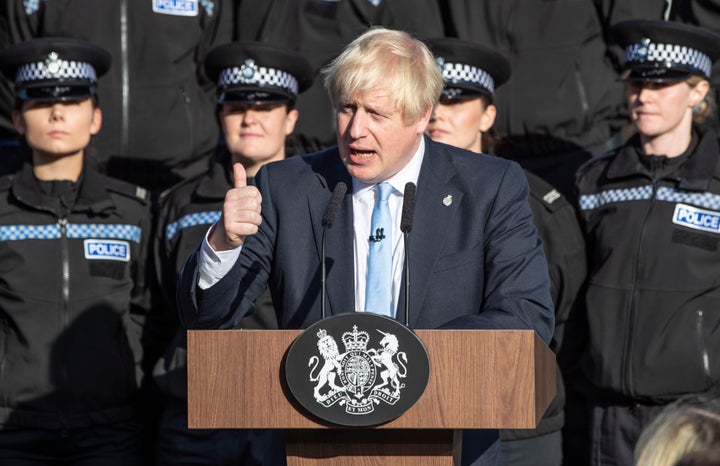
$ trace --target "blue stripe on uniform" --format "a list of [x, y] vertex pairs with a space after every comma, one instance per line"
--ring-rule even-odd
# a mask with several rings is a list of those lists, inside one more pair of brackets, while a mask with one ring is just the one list
[[173, 239], [181, 229], [200, 225], [207, 225], [212, 224], [219, 220], [221, 213], [220, 211], [208, 211], [204, 212], [199, 212], [186, 215], [174, 222], [167, 225], [166, 230], [166, 241], [169, 241]]
[[[103, 238], [122, 239], [139, 243], [141, 238], [142, 229], [134, 225], [118, 224], [67, 224], [67, 234], [68, 238], [78, 239], [93, 238]], [[56, 239], [60, 238], [61, 233], [59, 225], [55, 224], [49, 225], [16, 225], [0, 226], [0, 240], [7, 241], [37, 239]]]
[[[652, 198], [652, 185], [643, 186], [623, 189], [612, 189], [595, 194], [579, 195], [579, 201], [580, 209], [584, 211], [596, 209], [608, 204], [615, 203], [642, 200], [648, 200]], [[659, 201], [678, 203], [683, 203], [716, 210], [720, 210], [720, 195], [707, 192], [700, 193], [678, 190], [667, 187], [659, 187], [655, 197]]]

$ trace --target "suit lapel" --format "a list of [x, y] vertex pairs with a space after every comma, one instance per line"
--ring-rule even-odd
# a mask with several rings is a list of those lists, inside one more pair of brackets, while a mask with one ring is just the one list
[[[434, 264], [443, 247], [445, 231], [458, 223], [452, 220], [464, 195], [451, 181], [456, 173], [446, 149], [426, 138], [426, 150], [418, 181], [413, 226], [409, 236], [409, 247], [410, 277], [410, 327], [414, 328], [425, 298]], [[403, 276], [397, 316], [400, 321], [404, 322], [405, 306], [405, 298], [404, 293], [405, 285]]]

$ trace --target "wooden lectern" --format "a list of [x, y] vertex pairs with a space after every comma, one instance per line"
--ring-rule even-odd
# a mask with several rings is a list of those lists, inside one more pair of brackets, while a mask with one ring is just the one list
[[197, 330], [188, 332], [188, 424], [190, 428], [239, 428], [286, 429], [288, 466], [311, 465], [459, 465], [459, 429], [534, 428], [556, 393], [555, 356], [533, 330], [415, 330], [426, 347], [430, 361], [430, 377], [426, 390], [416, 404], [397, 419], [377, 427], [357, 429], [334, 426], [311, 416], [296, 402], [286, 385], [282, 364], [285, 354], [301, 330]]

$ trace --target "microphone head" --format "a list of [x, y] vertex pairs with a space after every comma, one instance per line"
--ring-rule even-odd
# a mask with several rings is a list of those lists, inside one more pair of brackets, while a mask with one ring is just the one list
[[334, 224], [335, 218], [343, 198], [347, 190], [347, 185], [343, 182], [337, 182], [327, 206], [321, 222], [322, 226], [328, 228]]
[[412, 229], [414, 205], [416, 193], [416, 185], [409, 181], [405, 186], [404, 193], [402, 210], [400, 228], [402, 233], [409, 233]]

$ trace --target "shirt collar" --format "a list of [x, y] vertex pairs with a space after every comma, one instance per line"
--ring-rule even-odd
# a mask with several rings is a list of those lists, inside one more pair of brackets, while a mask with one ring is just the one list
[[[421, 137], [419, 146], [409, 163], [393, 176], [385, 181], [391, 184], [396, 191], [403, 194], [405, 189], [405, 185], [409, 182], [417, 184], [425, 150], [425, 142], [424, 137]], [[375, 184], [367, 184], [353, 177], [352, 179], [353, 189], [353, 193], [358, 194], [372, 188]]]

